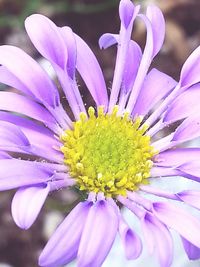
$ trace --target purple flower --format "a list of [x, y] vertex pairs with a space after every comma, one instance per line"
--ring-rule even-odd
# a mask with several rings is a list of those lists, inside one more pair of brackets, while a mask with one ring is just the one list
[[[149, 6], [145, 15], [140, 14], [140, 6], [136, 6], [129, 0], [121, 0], [119, 7], [121, 26], [119, 34], [104, 34], [99, 41], [101, 49], [117, 44], [117, 56], [111, 93], [109, 97], [102, 72], [95, 57], [85, 42], [68, 27], [59, 28], [47, 18], [41, 15], [33, 15], [27, 18], [25, 24], [28, 35], [37, 49], [53, 66], [74, 117], [68, 115], [60, 101], [59, 93], [55, 85], [40, 66], [19, 48], [5, 45], [0, 47], [0, 82], [16, 88], [16, 92], [0, 91], [0, 190], [18, 189], [12, 201], [12, 213], [14, 220], [19, 227], [26, 229], [33, 224], [50, 192], [61, 188], [74, 186], [85, 193], [86, 199], [75, 207], [57, 229], [41, 253], [39, 260], [39, 266], [61, 266], [77, 258], [77, 266], [82, 267], [90, 266], [95, 267], [101, 266], [109, 252], [117, 234], [120, 235], [127, 259], [137, 259], [140, 255], [144, 246], [148, 248], [150, 253], [155, 253], [161, 267], [167, 267], [171, 265], [173, 257], [173, 246], [170, 230], [175, 229], [182, 239], [184, 248], [190, 260], [200, 258], [200, 221], [175, 203], [183, 202], [200, 210], [200, 192], [193, 190], [167, 192], [153, 186], [160, 177], [166, 177], [166, 182], [174, 183], [170, 176], [179, 176], [200, 182], [200, 147], [184, 147], [179, 145], [200, 136], [199, 98], [200, 94], [200, 46], [195, 50], [182, 67], [179, 83], [156, 69], [148, 71], [152, 61], [159, 51], [164, 41], [165, 23], [161, 12], [156, 6]], [[130, 39], [135, 18], [142, 19], [146, 26], [147, 32], [146, 45], [143, 52], [137, 43]], [[139, 219], [144, 237], [143, 246], [140, 238], [128, 225], [120, 211], [120, 203], [129, 209]], [[78, 70], [95, 102], [95, 106], [86, 110], [75, 79]], [[176, 129], [167, 134], [164, 129], [175, 122]], [[149, 200], [148, 194], [158, 196], [159, 201], [155, 202]], [[20, 159], [22, 155], [31, 160]]]

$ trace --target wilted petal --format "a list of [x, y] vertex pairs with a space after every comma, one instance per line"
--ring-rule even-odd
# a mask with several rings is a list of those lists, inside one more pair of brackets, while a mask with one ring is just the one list
[[92, 203], [87, 201], [78, 204], [70, 213], [66, 218], [60, 225], [50, 239], [46, 245], [39, 258], [39, 266], [51, 267], [60, 266], [66, 264], [75, 258], [77, 254], [79, 244], [83, 229], [84, 229], [89, 210], [90, 210]]
[[130, 260], [130, 259], [134, 259], [138, 258], [141, 254], [142, 250], [142, 244], [141, 240], [137, 234], [121, 219], [119, 225], [119, 233], [125, 250], [126, 258]]
[[164, 73], [159, 71], [156, 69], [152, 69], [148, 74], [145, 79], [133, 111], [133, 114], [144, 115], [146, 115], [155, 105], [157, 103], [162, 99], [168, 95], [172, 89], [176, 86], [177, 82], [169, 76]]
[[169, 231], [165, 226], [165, 225], [160, 222], [152, 215], [150, 213], [146, 213], [141, 223], [142, 223], [142, 227], [144, 234], [144, 236], [149, 248], [149, 252], [151, 253], [155, 250], [160, 263], [160, 266], [164, 267], [168, 267], [171, 266], [172, 261], [173, 257], [173, 244], [171, 236]]
[[35, 221], [47, 197], [50, 190], [50, 188], [48, 184], [43, 184], [45, 185], [39, 185], [28, 187], [24, 187], [19, 189], [15, 194], [12, 203], [12, 207], [11, 207], [13, 219], [18, 226], [23, 229], [28, 229]]
[[78, 253], [78, 266], [80, 267], [93, 266], [100, 267], [110, 250], [115, 239], [116, 234], [118, 229], [118, 215], [115, 207], [108, 202], [103, 200], [99, 200], [90, 210], [82, 235]]
[[170, 203], [162, 202], [155, 202], [153, 205], [154, 209], [154, 213], [158, 219], [169, 227], [175, 230], [182, 236], [196, 246], [200, 248], [200, 222], [199, 220], [182, 209]]
[[187, 255], [190, 260], [195, 260], [200, 259], [200, 248], [197, 247], [184, 238], [182, 236], [182, 241], [184, 249]]

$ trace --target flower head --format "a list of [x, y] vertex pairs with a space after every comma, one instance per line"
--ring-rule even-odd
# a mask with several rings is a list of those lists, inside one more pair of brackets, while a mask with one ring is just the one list
[[[47, 18], [41, 15], [33, 15], [27, 18], [25, 24], [28, 35], [38, 51], [50, 62], [54, 69], [74, 117], [69, 116], [60, 101], [59, 91], [43, 69], [31, 58], [19, 48], [5, 45], [0, 47], [0, 81], [12, 87], [16, 88], [16, 92], [4, 91], [0, 92], [0, 190], [18, 189], [12, 201], [12, 213], [14, 220], [19, 227], [26, 229], [32, 225], [37, 217], [49, 192], [62, 188], [74, 186], [85, 193], [85, 201], [79, 203], [70, 213], [57, 229], [41, 253], [39, 260], [39, 266], [61, 266], [77, 258], [79, 267], [91, 266], [96, 267], [101, 266], [111, 248], [117, 233], [120, 235], [127, 259], [136, 259], [141, 255], [142, 247], [147, 246], [150, 252], [155, 252], [161, 267], [171, 266], [173, 255], [171, 229], [176, 230], [182, 239], [185, 251], [190, 259], [198, 259], [200, 254], [200, 222], [193, 216], [175, 204], [179, 202], [184, 202], [200, 210], [200, 191], [190, 190], [170, 192], [152, 186], [162, 177], [166, 177], [166, 183], [171, 181], [169, 176], [179, 176], [199, 182], [200, 178], [200, 166], [199, 161], [200, 147], [180, 147], [181, 144], [200, 136], [199, 100], [200, 84], [199, 70], [200, 66], [200, 47], [195, 50], [183, 65], [179, 82], [156, 69], [149, 70], [152, 61], [159, 51], [164, 41], [165, 23], [161, 12], [156, 6], [149, 6], [145, 15], [140, 14], [140, 6], [136, 6], [129, 0], [121, 0], [119, 7], [121, 26], [119, 34], [105, 34], [99, 39], [100, 48], [106, 48], [117, 43], [117, 54], [111, 92], [109, 97], [102, 72], [95, 57], [85, 42], [68, 27], [59, 28]], [[136, 18], [142, 19], [146, 26], [147, 32], [146, 45], [143, 52], [137, 43], [131, 40], [132, 27]], [[141, 223], [144, 240], [143, 245], [139, 236], [129, 227], [120, 210], [121, 205], [131, 210]], [[86, 110], [76, 82], [77, 70], [81, 76], [94, 100], [96, 105]], [[176, 130], [162, 137], [163, 129], [176, 121]], [[147, 195], [158, 196], [158, 201], [151, 201]]]

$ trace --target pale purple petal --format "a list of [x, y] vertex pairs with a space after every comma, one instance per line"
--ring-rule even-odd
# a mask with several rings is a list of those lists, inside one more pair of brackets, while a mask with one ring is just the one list
[[115, 207], [108, 202], [103, 200], [99, 200], [95, 204], [90, 210], [82, 235], [78, 253], [78, 267], [95, 266], [101, 266], [106, 257], [110, 250], [115, 239], [118, 228], [119, 221], [118, 214]]
[[129, 26], [134, 15], [135, 9], [134, 5], [133, 5], [132, 1], [128, 0], [121, 0], [119, 6], [119, 14], [122, 25], [127, 29]]
[[147, 10], [146, 15], [150, 21], [152, 25], [153, 33], [153, 41], [154, 45], [153, 52], [153, 58], [159, 52], [163, 44], [165, 35], [165, 22], [164, 17], [161, 11], [157, 6], [151, 5], [147, 7]]
[[31, 227], [31, 226], [35, 221], [47, 197], [50, 190], [50, 186], [47, 184], [43, 184], [45, 185], [39, 185], [27, 187], [23, 187], [21, 188], [16, 192], [12, 201], [12, 205], [11, 207], [13, 219], [18, 226], [23, 229], [27, 229]]
[[126, 258], [130, 260], [131, 259], [135, 259], [139, 257], [141, 255], [142, 251], [142, 243], [140, 237], [127, 225], [125, 221], [121, 219], [119, 225], [119, 232], [125, 252]]
[[[37, 98], [37, 100], [41, 102], [54, 108], [58, 105], [59, 101], [59, 97], [58, 92], [54, 85], [46, 73], [33, 59], [20, 49], [16, 47], [12, 46], [5, 45], [0, 47], [0, 64], [1, 64], [24, 85], [27, 89], [25, 93], [29, 92]], [[18, 89], [23, 89], [21, 88], [15, 88]]]
[[50, 113], [43, 107], [39, 104], [24, 96], [15, 93], [2, 91], [1, 93], [0, 91], [0, 110], [2, 110], [20, 113], [24, 115], [28, 116], [32, 118], [43, 122], [46, 124], [56, 124], [56, 122]]
[[[108, 99], [106, 86], [102, 71], [98, 63], [96, 58], [93, 53], [85, 42], [77, 35], [75, 35], [75, 38], [77, 46], [77, 69], [84, 81], [97, 105], [104, 105], [106, 108], [108, 104]], [[91, 69], [92, 71], [92, 76], [91, 73]]]
[[200, 259], [200, 248], [197, 247], [190, 242], [186, 239], [182, 237], [181, 239], [182, 239], [183, 246], [185, 251], [187, 255], [190, 260], [195, 260]]
[[199, 103], [200, 95], [200, 85], [198, 84], [193, 86], [184, 92], [179, 96], [175, 99], [175, 101], [171, 104], [166, 112], [163, 120], [167, 123], [171, 123], [185, 118], [193, 114], [194, 113], [199, 113], [200, 111]]
[[88, 213], [91, 208], [92, 203], [87, 201], [78, 204], [70, 213], [66, 218], [60, 225], [50, 239], [46, 245], [39, 258], [39, 266], [51, 267], [60, 266], [68, 263], [76, 257], [81, 236], [84, 228]]
[[160, 177], [175, 176], [179, 175], [179, 172], [178, 171], [174, 169], [169, 167], [170, 168], [165, 167], [161, 167], [157, 166], [158, 167], [154, 166], [156, 167], [152, 167], [151, 172], [151, 177]]
[[30, 144], [30, 143], [26, 136], [23, 133], [19, 127], [11, 123], [3, 121], [0, 121], [0, 146], [16, 146], [14, 145], [29, 146]]
[[51, 20], [44, 16], [39, 14], [35, 14], [30, 16], [25, 20], [25, 27], [28, 34], [32, 42], [38, 51], [46, 58], [50, 61], [53, 62], [59, 66], [64, 69], [66, 69], [68, 57], [67, 47], [66, 47], [62, 37], [57, 27]]
[[99, 39], [99, 45], [102, 50], [102, 48], [105, 49], [113, 45], [118, 43], [119, 39], [119, 34], [106, 33], [102, 35]]
[[5, 152], [0, 150], [0, 159], [11, 159], [12, 158], [9, 154]]
[[178, 141], [179, 143], [188, 141], [196, 138], [200, 136], [200, 117], [198, 113], [197, 114], [195, 113], [183, 121], [179, 127], [177, 128], [173, 137], [172, 141]]
[[172, 262], [173, 256], [173, 244], [171, 235], [169, 231], [165, 226], [165, 225], [158, 221], [154, 216], [149, 213], [146, 213], [146, 214], [141, 222], [142, 223], [142, 227], [144, 234], [145, 239], [148, 246], [149, 252], [153, 253], [155, 250], [160, 263], [160, 266], [165, 267], [170, 267]]
[[175, 148], [177, 149], [173, 149], [162, 152], [155, 156], [154, 161], [157, 164], [155, 165], [170, 167], [176, 167], [181, 165], [189, 161], [190, 162], [198, 160], [200, 157], [200, 148]]
[[179, 81], [180, 87], [186, 89], [195, 84], [199, 82], [200, 82], [199, 70], [200, 68], [200, 46], [196, 48], [188, 58], [184, 64], [181, 71], [180, 78], [180, 83]]
[[153, 204], [154, 209], [154, 213], [158, 219], [169, 227], [175, 230], [182, 236], [192, 243], [193, 244], [200, 248], [200, 222], [199, 220], [182, 209], [170, 203], [162, 202], [157, 202]]
[[133, 111], [133, 114], [143, 115], [143, 116], [147, 114], [158, 102], [169, 94], [172, 89], [176, 86], [177, 82], [169, 76], [162, 72], [161, 72], [154, 68], [148, 74], [145, 79]]
[[54, 169], [50, 168], [49, 165], [45, 165], [41, 163], [21, 160], [13, 159], [4, 159], [0, 160], [0, 190], [6, 190], [23, 186], [32, 185], [42, 183], [51, 180], [54, 174]]
[[200, 209], [200, 191], [190, 190], [187, 190], [180, 192], [176, 194], [178, 197], [179, 198], [184, 202], [198, 209]]

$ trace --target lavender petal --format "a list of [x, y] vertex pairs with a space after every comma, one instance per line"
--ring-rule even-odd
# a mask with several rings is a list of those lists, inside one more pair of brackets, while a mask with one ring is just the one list
[[27, 229], [31, 227], [31, 226], [35, 221], [47, 197], [50, 190], [50, 186], [47, 184], [43, 185], [39, 185], [27, 187], [23, 187], [21, 188], [16, 192], [12, 201], [12, 205], [11, 209], [13, 218], [15, 222], [19, 227], [23, 229]]
[[190, 261], [191, 260], [195, 260], [200, 259], [200, 248], [197, 247], [190, 242], [186, 239], [182, 237], [181, 237], [184, 249]]
[[63, 265], [68, 263], [76, 257], [80, 240], [85, 224], [88, 214], [91, 208], [91, 202], [84, 201], [86, 202], [79, 203], [70, 213], [66, 218], [60, 225], [50, 239], [43, 250], [39, 258], [39, 266], [51, 267]]
[[78, 267], [89, 266], [93, 266], [100, 267], [111, 248], [115, 238], [118, 228], [118, 214], [116, 211], [115, 207], [108, 202], [103, 200], [101, 200], [96, 202], [90, 210], [82, 235], [78, 253]]

